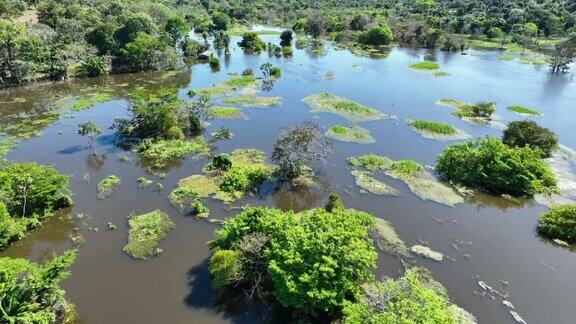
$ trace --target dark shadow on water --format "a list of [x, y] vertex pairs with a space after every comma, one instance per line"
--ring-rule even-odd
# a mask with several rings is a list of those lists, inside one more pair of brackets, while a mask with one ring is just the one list
[[256, 313], [253, 312], [253, 307], [245, 303], [242, 298], [243, 294], [239, 291], [233, 291], [225, 293], [219, 293], [214, 290], [211, 284], [211, 279], [208, 270], [208, 258], [192, 268], [187, 272], [188, 284], [190, 292], [184, 299], [185, 304], [190, 307], [196, 309], [204, 309], [213, 311], [221, 315], [224, 319], [229, 320], [235, 323], [248, 323], [261, 322], [256, 320]]
[[59, 154], [66, 155], [74, 154], [87, 150], [91, 149], [90, 148], [89, 146], [75, 145], [76, 146], [71, 146], [67, 148], [60, 150], [55, 153]]

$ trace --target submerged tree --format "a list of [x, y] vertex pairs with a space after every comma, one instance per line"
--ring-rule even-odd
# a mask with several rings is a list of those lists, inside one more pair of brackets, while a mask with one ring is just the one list
[[549, 129], [539, 126], [535, 121], [516, 121], [509, 123], [508, 127], [504, 132], [502, 140], [503, 143], [511, 147], [521, 147], [528, 146], [533, 149], [541, 149], [543, 157], [549, 157], [558, 144], [557, 135]]
[[195, 134], [200, 133], [203, 129], [203, 122], [211, 119], [210, 109], [212, 108], [212, 101], [208, 95], [202, 94], [197, 100], [193, 101], [188, 104], [187, 109], [189, 124], [189, 129], [190, 133]]
[[281, 46], [290, 46], [293, 38], [293, 34], [291, 30], [284, 30], [281, 34], [280, 36], [281, 42], [280, 41]]
[[308, 121], [301, 124], [291, 126], [282, 130], [276, 140], [272, 154], [272, 159], [278, 166], [278, 174], [286, 180], [291, 180], [303, 175], [318, 161], [325, 161], [328, 156], [332, 151], [331, 143], [324, 135], [319, 126], [315, 122]]
[[550, 66], [551, 72], [554, 73], [566, 72], [569, 68], [569, 65], [573, 62], [576, 55], [576, 33], [573, 33], [569, 39], [555, 46], [555, 49], [552, 55]]
[[94, 137], [102, 133], [102, 131], [99, 126], [95, 123], [91, 121], [87, 121], [89, 122], [84, 122], [79, 124], [78, 126], [77, 133], [81, 136], [85, 136], [88, 138], [88, 142], [93, 155], [96, 156], [98, 155], [95, 149], [94, 144]]

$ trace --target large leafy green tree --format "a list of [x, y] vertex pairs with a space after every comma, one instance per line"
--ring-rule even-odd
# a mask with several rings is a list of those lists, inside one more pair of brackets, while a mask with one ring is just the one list
[[56, 257], [42, 265], [38, 265], [21, 258], [0, 257], [0, 317], [4, 323], [74, 323], [76, 318], [73, 306], [65, 300], [65, 293], [59, 286], [60, 281], [68, 277], [68, 269], [75, 260], [75, 251], [67, 251], [62, 256]]

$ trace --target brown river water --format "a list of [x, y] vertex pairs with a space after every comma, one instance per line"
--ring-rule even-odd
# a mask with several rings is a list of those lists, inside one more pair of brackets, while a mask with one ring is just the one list
[[[21, 241], [3, 251], [2, 255], [40, 260], [74, 247], [70, 238], [78, 232], [86, 239], [71, 270], [72, 276], [63, 282], [68, 297], [76, 306], [81, 323], [191, 323], [258, 322], [259, 316], [243, 308], [225, 304], [214, 297], [206, 267], [209, 251], [206, 245], [217, 225], [182, 215], [168, 203], [167, 196], [181, 178], [200, 173], [207, 160], [187, 158], [170, 167], [164, 179], [147, 174], [145, 166], [134, 153], [124, 151], [114, 145], [111, 126], [115, 118], [128, 116], [126, 94], [135, 87], [157, 88], [164, 87], [177, 88], [184, 100], [188, 90], [209, 86], [249, 67], [258, 73], [261, 63], [270, 62], [281, 67], [283, 75], [265, 95], [283, 97], [283, 104], [275, 108], [243, 110], [250, 120], [214, 120], [207, 128], [207, 135], [221, 127], [229, 127], [235, 138], [215, 143], [217, 152], [229, 152], [237, 148], [257, 148], [269, 154], [275, 137], [283, 126], [312, 119], [325, 128], [346, 121], [332, 114], [312, 114], [301, 99], [311, 94], [324, 91], [348, 98], [398, 117], [394, 119], [365, 122], [360, 125], [371, 131], [377, 142], [369, 145], [334, 142], [334, 153], [327, 164], [318, 166], [321, 187], [305, 191], [266, 191], [226, 206], [217, 200], [205, 200], [212, 216], [221, 219], [233, 216], [244, 203], [297, 210], [320, 206], [332, 191], [339, 193], [346, 205], [389, 220], [409, 246], [423, 243], [451, 258], [440, 263], [418, 257], [413, 258], [414, 264], [426, 267], [447, 288], [455, 303], [474, 314], [480, 323], [514, 323], [501, 297], [482, 296], [479, 280], [504, 293], [527, 323], [574, 323], [576, 287], [576, 248], [564, 248], [538, 236], [535, 230], [538, 215], [547, 208], [532, 200], [513, 202], [504, 198], [477, 195], [454, 208], [417, 198], [403, 182], [381, 176], [377, 177], [402, 191], [402, 197], [384, 197], [360, 192], [346, 162], [346, 157], [372, 153], [398, 159], [410, 159], [432, 166], [443, 148], [453, 142], [442, 142], [423, 138], [404, 123], [405, 119], [431, 119], [450, 123], [474, 136], [501, 135], [501, 130], [470, 124], [455, 117], [448, 108], [434, 105], [439, 98], [453, 98], [471, 102], [494, 101], [498, 104], [497, 113], [504, 123], [524, 118], [506, 110], [509, 105], [518, 104], [536, 108], [544, 114], [534, 120], [558, 133], [561, 143], [576, 150], [576, 84], [569, 75], [551, 76], [546, 68], [499, 60], [498, 53], [469, 51], [468, 55], [396, 48], [383, 58], [360, 57], [327, 45], [323, 55], [296, 49], [291, 59], [245, 54], [234, 45], [230, 56], [222, 59], [221, 71], [213, 72], [207, 64], [188, 66], [181, 74], [147, 73], [75, 80], [62, 84], [37, 85], [0, 91], [0, 128], [8, 127], [16, 116], [32, 116], [57, 97], [76, 96], [106, 89], [115, 98], [81, 111], [62, 111], [58, 119], [42, 127], [43, 134], [20, 142], [7, 156], [11, 160], [52, 164], [63, 173], [73, 175], [70, 184], [76, 204], [69, 210], [62, 211]], [[128, 232], [127, 216], [132, 212], [146, 212], [161, 209], [171, 216], [175, 227], [161, 244], [164, 254], [148, 261], [136, 261], [123, 252]], [[95, 120], [105, 131], [96, 139], [97, 148], [106, 158], [92, 158], [85, 139], [75, 134], [76, 124], [88, 120]], [[96, 183], [112, 173], [122, 178], [122, 185], [112, 197], [102, 200], [97, 198]], [[396, 257], [381, 253], [376, 275], [399, 276], [403, 267]], [[408, 65], [425, 59], [438, 62], [450, 76], [438, 77], [411, 70]], [[153, 187], [139, 189], [135, 180], [141, 176], [162, 183], [164, 190], [158, 193]], [[117, 231], [106, 231], [108, 221], [117, 224]], [[132, 163], [119, 161], [124, 154], [133, 159]], [[277, 35], [263, 38], [277, 41]], [[325, 78], [327, 72], [333, 72], [333, 78]]]

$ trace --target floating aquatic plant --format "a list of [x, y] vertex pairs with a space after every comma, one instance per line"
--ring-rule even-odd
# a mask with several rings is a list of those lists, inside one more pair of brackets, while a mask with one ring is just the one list
[[423, 138], [433, 139], [441, 141], [450, 140], [454, 140], [470, 138], [471, 136], [465, 132], [449, 124], [439, 122], [435, 121], [423, 120], [413, 120], [407, 119], [406, 122], [411, 128], [414, 131], [420, 134]]
[[167, 163], [173, 160], [181, 158], [191, 153], [201, 153], [208, 149], [208, 145], [206, 141], [203, 137], [197, 137], [190, 140], [183, 140], [179, 139], [173, 140], [144, 141], [137, 147], [137, 151], [146, 159], [152, 163], [154, 167], [160, 169], [166, 167]]
[[541, 113], [533, 109], [518, 105], [515, 105], [507, 107], [507, 110], [511, 111], [520, 115], [529, 116], [539, 116], [542, 114]]
[[420, 245], [413, 245], [411, 249], [412, 252], [419, 255], [439, 262], [443, 260], [444, 256], [441, 252], [434, 251], [428, 247]]
[[371, 172], [367, 171], [353, 170], [352, 174], [355, 178], [356, 184], [361, 188], [367, 191], [376, 195], [387, 196], [400, 196], [402, 192], [384, 183], [373, 177]]
[[222, 119], [246, 119], [246, 116], [241, 112], [239, 108], [233, 107], [227, 107], [221, 106], [223, 107], [214, 107], [210, 109], [210, 113], [213, 118]]
[[231, 97], [226, 98], [222, 101], [227, 104], [236, 104], [247, 107], [273, 107], [281, 105], [283, 99], [279, 97], [262, 97], [250, 95], [241, 95], [243, 96]]

